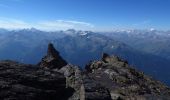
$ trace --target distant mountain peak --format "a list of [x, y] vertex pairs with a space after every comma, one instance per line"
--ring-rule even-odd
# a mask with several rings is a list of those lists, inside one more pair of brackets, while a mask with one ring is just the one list
[[33, 32], [39, 31], [41, 31], [37, 29], [33, 27], [29, 29], [29, 30]]
[[64, 32], [69, 34], [72, 33], [76, 33], [76, 30], [74, 29], [69, 29]]
[[150, 31], [155, 31], [155, 29], [154, 28], [150, 28]]
[[85, 31], [81, 31], [80, 30], [79, 35], [84, 36], [88, 34], [89, 33]]

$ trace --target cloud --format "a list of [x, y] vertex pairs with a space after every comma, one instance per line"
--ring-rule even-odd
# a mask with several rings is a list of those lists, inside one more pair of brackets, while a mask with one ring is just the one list
[[11, 29], [18, 29], [29, 28], [33, 27], [41, 30], [49, 31], [64, 30], [70, 29], [74, 28], [72, 29], [83, 30], [88, 30], [93, 29], [93, 27], [95, 26], [90, 23], [78, 21], [68, 20], [62, 20], [46, 21], [40, 21], [32, 23], [28, 22], [27, 22], [20, 20], [5, 18], [0, 18], [0, 28]]
[[31, 26], [31, 25], [25, 22], [20, 20], [10, 19], [4, 18], [0, 18], [0, 28], [11, 29], [17, 29], [30, 28]]
[[95, 26], [89, 23], [76, 21], [70, 21], [58, 20], [60, 22], [69, 23], [77, 25], [75, 24], [80, 25], [82, 25], [90, 27], [94, 27]]
[[77, 21], [65, 20], [57, 20], [53, 21], [42, 21], [36, 24], [38, 26], [35, 26], [39, 29], [52, 30], [64, 30], [74, 28], [74, 29], [83, 30], [90, 29], [94, 27], [94, 25], [90, 24], [91, 23]]

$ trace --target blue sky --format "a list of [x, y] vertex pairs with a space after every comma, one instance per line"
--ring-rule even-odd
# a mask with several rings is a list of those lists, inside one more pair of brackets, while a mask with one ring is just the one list
[[44, 30], [58, 30], [63, 29], [63, 30], [71, 28], [79, 29], [84, 30], [98, 30], [105, 31], [119, 29], [148, 29], [153, 28], [161, 30], [170, 30], [170, 0], [0, 0], [0, 27], [5, 28], [17, 29], [18, 28], [28, 28], [33, 27]]

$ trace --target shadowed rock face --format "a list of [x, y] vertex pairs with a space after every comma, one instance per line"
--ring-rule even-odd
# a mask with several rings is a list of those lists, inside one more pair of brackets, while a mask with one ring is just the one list
[[127, 61], [125, 61], [116, 56], [110, 56], [104, 53], [101, 60], [97, 61], [90, 62], [86, 67], [85, 71], [81, 70], [78, 66], [76, 66], [69, 64], [64, 60], [60, 56], [58, 51], [54, 48], [52, 44], [48, 44], [48, 50], [47, 54], [38, 65], [32, 65], [22, 64], [17, 62], [11, 61], [0, 61], [0, 100], [170, 100], [170, 89], [166, 86], [158, 81], [155, 80], [145, 75], [141, 72], [128, 65]]
[[50, 68], [50, 69], [54, 68], [52, 69], [56, 68], [60, 69], [62, 67], [68, 64], [67, 63], [64, 59], [63, 61], [63, 59], [59, 54], [58, 50], [57, 52], [56, 50], [53, 45], [53, 44], [50, 43], [48, 46], [48, 48], [47, 55], [43, 58], [42, 59], [42, 60], [39, 64], [39, 66], [45, 68]]
[[55, 72], [48, 70], [44, 70], [40, 68], [38, 68], [38, 66], [29, 65], [21, 64], [16, 62], [8, 61], [1, 61], [0, 64], [0, 100], [59, 100], [67, 100], [69, 96], [71, 96], [74, 90], [70, 88], [66, 88], [66, 78], [61, 73]]
[[[48, 46], [48, 48], [47, 55], [50, 56], [56, 57], [60, 54], [59, 53], [54, 47], [53, 44], [50, 43]], [[60, 56], [60, 58], [61, 58], [61, 57]]]

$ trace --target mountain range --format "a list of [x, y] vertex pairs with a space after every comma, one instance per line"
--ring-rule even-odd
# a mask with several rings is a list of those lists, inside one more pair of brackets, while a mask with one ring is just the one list
[[111, 37], [113, 39], [118, 40], [125, 43], [138, 50], [142, 51], [155, 55], [168, 59], [170, 59], [170, 31], [161, 31], [150, 29], [152, 30], [135, 30], [121, 31], [107, 32], [101, 33], [101, 34]]
[[[3, 29], [0, 30], [0, 41], [2, 41], [0, 44], [0, 59], [3, 60], [7, 59], [14, 60], [24, 63], [31, 64], [37, 64], [44, 55], [46, 51], [46, 47], [49, 42], [53, 43], [56, 48], [60, 52], [61, 56], [69, 62], [80, 66], [84, 68], [86, 64], [92, 60], [98, 60], [103, 52], [105, 52], [109, 54], [113, 54], [119, 56], [123, 59], [126, 59], [130, 65], [136, 66], [135, 67], [149, 75], [151, 75], [155, 78], [160, 80], [166, 83], [166, 84], [170, 84], [170, 79], [167, 77], [170, 76], [169, 71], [170, 59], [168, 59], [168, 48], [161, 46], [162, 48], [157, 47], [157, 42], [164, 45], [168, 45], [168, 38], [168, 33], [166, 33], [167, 36], [164, 36], [165, 34], [157, 34], [156, 36], [161, 39], [155, 38], [155, 31], [124, 31], [109, 33], [107, 32], [103, 33], [99, 32], [83, 31], [78, 31], [71, 29], [64, 31], [46, 32], [42, 31], [32, 28], [33, 29], [13, 30], [11, 31]], [[167, 52], [160, 53], [155, 53], [154, 51], [166, 49]], [[162, 40], [163, 41], [167, 40], [166, 42], [158, 42]]]

